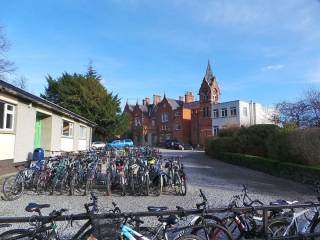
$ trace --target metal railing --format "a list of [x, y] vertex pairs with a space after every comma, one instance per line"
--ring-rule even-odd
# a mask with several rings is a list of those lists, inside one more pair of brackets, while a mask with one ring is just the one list
[[[262, 239], [270, 239], [274, 240], [281, 239], [310, 239], [313, 237], [319, 237], [314, 239], [320, 239], [320, 232], [318, 233], [308, 233], [300, 234], [293, 236], [268, 238], [267, 234], [268, 230], [268, 222], [269, 224], [268, 212], [276, 210], [290, 209], [305, 208], [320, 207], [319, 203], [308, 203], [304, 204], [282, 205], [273, 205], [261, 206], [249, 207], [227, 208], [210, 208], [205, 211], [210, 214], [230, 212], [243, 212], [241, 213], [256, 211], [262, 211], [263, 219], [263, 233], [265, 237]], [[186, 209], [184, 210], [170, 210], [155, 212], [145, 212], [147, 211], [139, 212], [113, 213], [89, 214], [85, 213], [77, 214], [66, 215], [60, 216], [55, 218], [55, 221], [72, 221], [93, 219], [111, 219], [122, 218], [127, 216], [140, 217], [155, 217], [173, 215], [181, 215], [186, 216], [191, 215], [195, 215], [203, 213], [203, 210], [199, 209]], [[53, 218], [49, 216], [31, 216], [29, 217], [0, 217], [0, 224], [7, 223], [26, 223], [34, 221], [49, 222]]]

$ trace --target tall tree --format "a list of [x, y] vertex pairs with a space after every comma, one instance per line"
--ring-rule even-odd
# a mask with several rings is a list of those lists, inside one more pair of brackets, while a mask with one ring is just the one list
[[120, 101], [118, 96], [108, 92], [101, 82], [101, 77], [93, 68], [91, 63], [86, 74], [82, 74], [74, 73], [75, 74], [64, 73], [56, 79], [52, 78], [50, 75], [46, 77], [48, 85], [42, 97], [89, 119], [97, 124], [97, 126], [94, 130], [94, 140], [108, 140], [124, 133], [127, 123], [127, 118], [121, 114]]

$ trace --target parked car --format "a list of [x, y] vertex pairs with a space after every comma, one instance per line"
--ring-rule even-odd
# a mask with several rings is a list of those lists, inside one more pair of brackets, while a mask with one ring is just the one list
[[174, 149], [174, 145], [178, 142], [175, 140], [166, 140], [165, 143], [165, 147], [169, 149]]
[[119, 148], [117, 149], [121, 148], [128, 147], [133, 147], [134, 145], [132, 140], [130, 139], [125, 139], [121, 140], [115, 140], [110, 143], [107, 143], [106, 146], [108, 148]]
[[91, 147], [94, 149], [101, 149], [105, 147], [105, 143], [100, 141], [96, 141], [92, 143]]

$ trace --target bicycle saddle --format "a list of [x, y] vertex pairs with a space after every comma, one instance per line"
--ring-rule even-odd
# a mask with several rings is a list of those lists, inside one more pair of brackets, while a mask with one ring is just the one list
[[45, 208], [49, 208], [50, 206], [50, 204], [40, 204], [34, 203], [30, 203], [26, 206], [25, 210], [28, 212], [38, 212], [40, 209]]
[[290, 205], [298, 203], [298, 201], [293, 201], [281, 200], [277, 200], [273, 202], [270, 202], [270, 205]]
[[168, 207], [162, 207], [148, 206], [147, 208], [149, 212], [153, 212], [164, 211], [168, 209]]

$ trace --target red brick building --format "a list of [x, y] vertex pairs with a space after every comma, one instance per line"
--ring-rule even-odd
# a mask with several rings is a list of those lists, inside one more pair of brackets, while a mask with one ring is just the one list
[[145, 98], [141, 104], [131, 105], [127, 103], [124, 109], [124, 113], [128, 114], [130, 119], [130, 126], [133, 136], [133, 141], [138, 145], [152, 145], [163, 144], [167, 140], [177, 140], [184, 143], [195, 145], [204, 145], [206, 138], [212, 136], [212, 128], [211, 107], [213, 103], [217, 103], [220, 98], [220, 90], [215, 77], [212, 72], [209, 62], [198, 93], [199, 97], [199, 101], [195, 101], [192, 92], [186, 92], [184, 96], [180, 97], [179, 100], [168, 98], [164, 95], [163, 99], [157, 95], [153, 95], [153, 103], [150, 103], [150, 98]]

